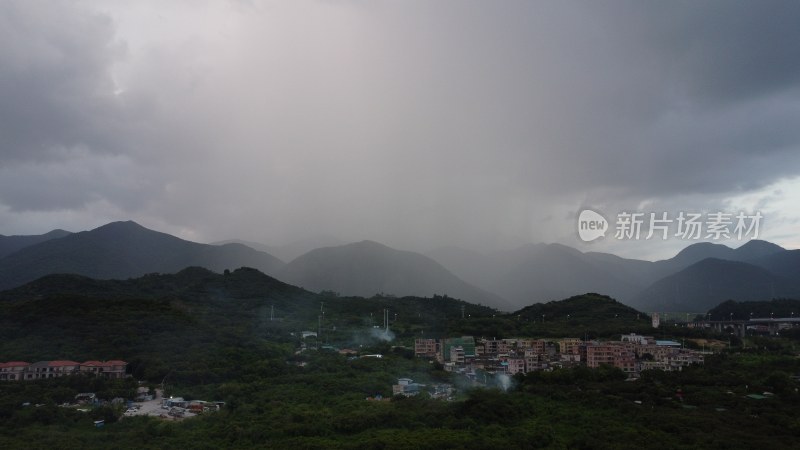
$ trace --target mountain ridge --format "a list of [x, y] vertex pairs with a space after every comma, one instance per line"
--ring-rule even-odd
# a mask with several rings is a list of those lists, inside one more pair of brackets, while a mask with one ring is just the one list
[[[512, 249], [487, 254], [456, 247], [443, 247], [424, 254], [395, 249], [371, 240], [315, 248], [295, 258], [289, 263], [252, 247], [268, 248], [262, 244], [236, 240], [207, 244], [199, 244], [146, 228], [133, 221], [110, 222], [92, 230], [74, 233], [58, 230], [35, 236], [0, 236], [0, 251], [15, 250], [0, 258], [0, 289], [14, 287], [51, 273], [70, 273], [105, 279], [129, 278], [155, 272], [172, 273], [190, 266], [200, 266], [219, 272], [244, 266], [252, 267], [291, 283], [317, 291], [328, 290], [365, 297], [381, 293], [398, 296], [443, 294], [512, 311], [530, 304], [592, 292], [607, 294], [626, 304], [649, 310], [678, 307], [702, 310], [724, 293], [734, 300], [752, 300], [757, 291], [765, 299], [773, 293], [741, 285], [741, 279], [777, 286], [776, 294], [797, 295], [794, 280], [800, 280], [800, 250], [787, 250], [773, 243], [754, 239], [734, 248], [711, 242], [697, 242], [684, 248], [671, 258], [657, 261], [629, 259], [608, 253], [586, 252], [560, 244], [528, 244]], [[739, 286], [739, 290], [721, 289], [710, 299], [708, 287], [726, 284]], [[666, 287], [676, 283], [681, 284], [680, 299]], [[724, 267], [733, 268], [740, 280], [729, 278]], [[315, 240], [308, 240], [294, 247], [294, 252]], [[725, 266], [720, 261], [738, 262], [742, 264]], [[717, 262], [698, 264], [709, 259]]]
[[500, 297], [475, 287], [462, 280], [435, 261], [419, 253], [394, 249], [374, 241], [364, 240], [346, 245], [315, 249], [295, 259], [283, 268], [278, 277], [286, 281], [315, 291], [330, 290], [346, 295], [351, 295], [367, 297], [380, 293], [385, 293], [400, 296], [429, 296], [434, 294], [445, 295], [473, 302], [504, 309], [511, 306]]
[[230, 244], [218, 247], [184, 240], [168, 234], [148, 229], [132, 221], [110, 223], [97, 228], [42, 242], [26, 247], [0, 260], [0, 290], [21, 285], [45, 275], [56, 273], [73, 273], [101, 279], [128, 278], [155, 272], [177, 272], [188, 266], [201, 266], [218, 271], [245, 266], [255, 267], [267, 273], [275, 273], [284, 263], [271, 255], [237, 244]]
[[37, 235], [16, 235], [8, 236], [0, 235], [0, 259], [24, 248], [33, 245], [49, 240], [61, 238], [69, 235], [73, 233], [60, 229], [54, 229], [45, 234]]
[[[486, 255], [455, 247], [438, 249], [428, 254], [446, 267], [455, 267], [454, 273], [479, 287], [498, 294], [520, 306], [534, 301], [539, 302], [576, 295], [582, 292], [602, 292], [636, 308], [647, 304], [657, 309], [670, 304], [664, 298], [648, 303], [641, 300], [642, 292], [659, 292], [664, 289], [654, 285], [675, 274], [685, 270], [693, 271], [692, 266], [708, 258], [745, 263], [748, 271], [765, 270], [785, 278], [800, 278], [800, 251], [790, 251], [768, 241], [752, 240], [736, 248], [709, 242], [694, 243], [684, 248], [671, 258], [657, 261], [629, 259], [608, 253], [580, 251], [571, 247], [555, 244], [530, 244], [506, 251]], [[717, 277], [722, 276], [722, 272], [710, 271], [705, 274], [715, 278], [708, 281], [718, 283]], [[694, 299], [698, 294], [685, 291]], [[795, 292], [787, 288], [784, 292]], [[741, 274], [745, 277], [757, 276]]]
[[668, 276], [654, 283], [642, 292], [631, 302], [633, 306], [646, 311], [679, 311], [698, 312], [705, 311], [726, 300], [751, 301], [796, 296], [800, 295], [800, 286], [797, 282], [775, 274], [762, 267], [745, 262], [712, 258], [706, 258], [674, 274]]

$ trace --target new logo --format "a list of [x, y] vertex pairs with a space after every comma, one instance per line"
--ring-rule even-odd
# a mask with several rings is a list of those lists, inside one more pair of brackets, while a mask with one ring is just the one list
[[578, 234], [581, 240], [585, 242], [593, 241], [601, 237], [604, 237], [609, 227], [608, 222], [601, 214], [589, 209], [583, 209], [578, 216]]

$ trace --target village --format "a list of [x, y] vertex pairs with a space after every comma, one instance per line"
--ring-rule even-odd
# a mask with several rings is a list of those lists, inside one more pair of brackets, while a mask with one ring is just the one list
[[617, 341], [585, 341], [578, 338], [565, 338], [554, 340], [519, 338], [509, 339], [476, 339], [471, 336], [456, 337], [441, 339], [416, 339], [414, 349], [415, 356], [429, 358], [441, 363], [445, 370], [475, 378], [475, 370], [481, 370], [489, 373], [511, 375], [536, 371], [572, 367], [581, 365], [591, 368], [607, 365], [619, 368], [632, 379], [637, 378], [642, 371], [649, 370], [678, 371], [691, 364], [702, 364], [706, 352], [684, 348], [681, 343], [670, 340], [657, 340], [652, 337], [632, 333], [622, 336]]
[[[473, 386], [488, 386], [489, 375], [501, 389], [505, 389], [513, 375], [581, 366], [592, 368], [598, 368], [604, 365], [616, 367], [626, 374], [629, 380], [636, 380], [645, 370], [679, 371], [692, 364], [704, 364], [704, 356], [712, 352], [687, 349], [680, 343], [672, 340], [658, 340], [653, 337], [633, 333], [620, 336], [620, 340], [584, 340], [572, 337], [552, 340], [524, 338], [500, 339], [475, 338], [471, 336], [454, 337], [439, 339], [415, 339], [413, 355], [440, 363], [445, 371], [464, 377]], [[437, 384], [429, 386], [415, 382], [409, 378], [400, 378], [392, 387], [393, 395], [415, 396], [425, 391], [431, 398], [452, 400], [456, 390], [449, 384]]]

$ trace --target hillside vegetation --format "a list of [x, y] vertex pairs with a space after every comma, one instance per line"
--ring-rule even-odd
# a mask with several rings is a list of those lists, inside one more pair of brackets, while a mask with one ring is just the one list
[[[175, 423], [151, 417], [122, 418], [112, 405], [84, 412], [55, 406], [81, 392], [94, 391], [106, 397], [129, 397], [136, 386], [132, 379], [110, 382], [83, 376], [26, 382], [0, 382], [0, 447], [162, 448], [166, 447], [233, 448], [643, 448], [657, 443], [669, 448], [750, 448], [765, 445], [787, 449], [800, 436], [798, 384], [789, 376], [800, 371], [792, 341], [773, 340], [761, 350], [719, 355], [679, 373], [646, 373], [639, 382], [627, 382], [619, 369], [567, 369], [516, 376], [507, 392], [495, 389], [500, 380], [487, 376], [488, 389], [474, 389], [466, 380], [396, 344], [410, 344], [414, 338], [467, 334], [503, 337], [577, 335], [581, 325], [598, 336], [644, 329], [647, 318], [606, 296], [590, 294], [528, 307], [510, 315], [447, 297], [342, 297], [333, 292], [311, 293], [247, 268], [221, 274], [193, 267], [174, 274], [153, 274], [130, 280], [97, 280], [71, 275], [52, 275], [0, 295], [0, 353], [6, 360], [69, 359], [126, 359], [132, 376], [150, 387], [166, 387], [167, 395], [225, 401], [223, 411]], [[391, 397], [391, 386], [401, 376], [426, 384], [453, 383], [460, 388], [455, 401], [395, 397], [388, 401], [368, 401], [376, 396]], [[383, 358], [353, 358], [338, 354], [324, 345], [349, 346], [363, 354], [381, 354]], [[754, 401], [745, 395], [770, 390], [774, 397]], [[319, 338], [301, 339], [299, 330], [321, 331]], [[389, 335], [383, 327], [383, 310], [389, 309]], [[94, 429], [92, 420], [106, 419], [105, 429]]]

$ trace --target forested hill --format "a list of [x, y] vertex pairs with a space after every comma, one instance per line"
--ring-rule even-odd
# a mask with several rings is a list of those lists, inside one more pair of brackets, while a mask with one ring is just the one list
[[[332, 292], [314, 293], [289, 285], [253, 269], [243, 268], [221, 274], [194, 267], [172, 274], [152, 274], [129, 280], [96, 280], [75, 275], [51, 275], [15, 289], [0, 293], [0, 353], [11, 359], [33, 360], [40, 359], [120, 358], [138, 360], [137, 369], [150, 378], [164, 375], [176, 365], [194, 366], [198, 360], [226, 361], [223, 352], [240, 352], [242, 348], [288, 344], [291, 349], [300, 344], [299, 331], [309, 330], [321, 333], [319, 342], [344, 347], [355, 347], [382, 339], [395, 339], [398, 344], [410, 345], [416, 337], [438, 337], [468, 335], [488, 337], [551, 336], [609, 337], [623, 333], [651, 331], [649, 317], [600, 294], [587, 294], [560, 301], [532, 305], [512, 314], [503, 314], [490, 308], [443, 296], [423, 297], [342, 297]], [[389, 333], [385, 333], [384, 310], [388, 315]]]
[[519, 328], [518, 335], [561, 337], [569, 336], [585, 338], [610, 337], [633, 332], [647, 334], [653, 332], [650, 316], [625, 305], [608, 296], [595, 293], [587, 293], [562, 300], [533, 304], [509, 315], [508, 320], [512, 326]]
[[544, 318], [553, 320], [570, 318], [571, 319], [588, 319], [597, 320], [623, 317], [632, 318], [637, 317], [642, 318], [644, 314], [630, 307], [623, 304], [608, 296], [594, 293], [589, 293], [582, 295], [575, 296], [562, 300], [532, 304], [513, 314], [531, 319]]
[[[0, 385], [0, 447], [128, 448], [186, 447], [201, 442], [221, 448], [529, 448], [531, 441], [558, 448], [646, 448], [659, 441], [669, 448], [724, 448], [734, 434], [743, 447], [789, 448], [799, 434], [792, 424], [800, 405], [791, 375], [799, 369], [794, 354], [746, 354], [708, 358], [706, 365], [673, 372], [646, 373], [638, 383], [623, 381], [625, 374], [609, 366], [594, 371], [583, 367], [517, 375], [512, 390], [464, 390], [457, 376], [399, 346], [419, 336], [578, 337], [649, 331], [649, 320], [605, 295], [589, 294], [529, 307], [509, 315], [447, 297], [340, 297], [333, 293], [313, 294], [248, 268], [220, 274], [192, 267], [171, 276], [154, 274], [130, 280], [102, 281], [70, 275], [54, 275], [0, 294], [0, 353], [6, 360], [91, 359], [124, 359], [135, 380], [143, 380], [147, 386], [166, 386], [169, 395], [225, 401], [222, 411], [183, 421], [162, 421], [156, 418], [109, 418], [101, 431], [94, 428], [89, 414], [55, 405], [75, 397], [77, 386], [98, 386], [97, 380], [80, 376]], [[424, 384], [449, 383], [459, 386], [456, 401], [397, 397], [388, 402], [364, 400], [377, 394], [391, 396], [391, 386], [402, 376]], [[350, 358], [327, 349], [325, 344], [350, 346], [363, 354], [382, 353], [383, 358]], [[753, 401], [746, 394], [767, 391], [775, 393], [774, 398]], [[586, 424], [598, 424], [610, 432], [598, 437]], [[318, 338], [300, 338], [300, 330], [322, 331]], [[381, 320], [388, 308], [390, 333], [386, 333]], [[398, 336], [391, 344], [380, 339]], [[320, 351], [297, 351], [303, 346]]]
[[8, 236], [0, 235], [0, 258], [2, 258], [26, 247], [50, 240], [67, 236], [71, 234], [70, 232], [60, 229], [56, 229], [44, 234], [38, 235], [26, 235]]
[[200, 266], [217, 271], [245, 266], [254, 267], [268, 274], [275, 274], [284, 263], [272, 255], [238, 244], [229, 244], [221, 246], [210, 245], [187, 241], [168, 234], [148, 229], [132, 221], [110, 223], [92, 230], [71, 234], [30, 245], [0, 259], [0, 289], [9, 289], [37, 279], [48, 274], [73, 273], [100, 279], [117, 279], [141, 276], [151, 272], [175, 273], [189, 266]]
[[200, 268], [189, 268], [175, 274], [153, 274], [126, 280], [96, 280], [75, 275], [50, 275], [15, 289], [0, 293], [0, 353], [8, 360], [83, 359], [123, 359], [134, 362], [131, 367], [141, 376], [152, 380], [173, 371], [172, 377], [180, 378], [202, 366], [223, 379], [241, 362], [231, 363], [230, 359], [244, 352], [270, 352], [283, 345], [286, 352], [299, 345], [299, 332], [305, 330], [320, 331], [320, 342], [348, 346], [376, 341], [373, 325], [383, 329], [384, 309], [390, 313], [390, 336], [410, 338], [421, 333], [447, 329], [447, 321], [460, 315], [489, 316], [497, 311], [446, 297], [421, 298], [417, 297], [340, 297], [332, 293], [316, 294], [281, 282], [254, 269], [244, 268], [219, 274]]
[[711, 320], [729, 319], [738, 320], [745, 320], [751, 318], [775, 318], [800, 317], [800, 300], [788, 299], [776, 299], [769, 301], [752, 301], [740, 302], [729, 300], [722, 303], [707, 312]]

